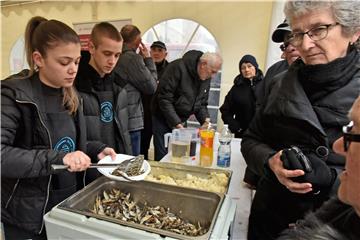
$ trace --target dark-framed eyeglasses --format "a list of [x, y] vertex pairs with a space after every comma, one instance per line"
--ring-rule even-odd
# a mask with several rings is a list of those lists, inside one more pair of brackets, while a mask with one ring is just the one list
[[360, 142], [360, 134], [355, 134], [351, 133], [351, 131], [353, 127], [353, 121], [349, 121], [351, 122], [346, 126], [343, 126], [343, 139], [344, 149], [345, 153], [347, 151], [349, 147], [351, 142]]
[[295, 47], [296, 47], [300, 46], [303, 40], [304, 36], [304, 35], [308, 35], [310, 39], [314, 41], [318, 41], [323, 39], [327, 37], [329, 29], [330, 28], [334, 27], [341, 24], [337, 23], [330, 24], [326, 24], [315, 27], [306, 32], [295, 32], [290, 34], [290, 38], [291, 44]]

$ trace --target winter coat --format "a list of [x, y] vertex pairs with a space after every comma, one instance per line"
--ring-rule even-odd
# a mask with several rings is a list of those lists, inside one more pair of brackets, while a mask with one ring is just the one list
[[[84, 115], [86, 120], [88, 141], [102, 141], [101, 136], [101, 124], [100, 116], [101, 114], [100, 103], [92, 84], [93, 81], [104, 81], [92, 67], [86, 62], [81, 64], [76, 78], [75, 85], [80, 94], [83, 99], [84, 107]], [[114, 95], [114, 118], [115, 124], [114, 124], [116, 132], [114, 133], [116, 142], [116, 146], [110, 146], [120, 153], [132, 155], [130, 135], [128, 129], [129, 122], [128, 103], [128, 95], [125, 88], [126, 82], [119, 77], [118, 74], [114, 72], [104, 75], [111, 84], [112, 82], [112, 87]]]
[[[294, 145], [304, 149], [310, 149], [314, 150], [320, 146], [328, 147], [330, 152], [333, 142], [342, 135], [342, 127], [348, 123], [347, 115], [354, 101], [360, 92], [360, 68], [352, 68], [350, 79], [345, 85], [322, 95], [313, 102], [309, 99], [298, 77], [300, 71], [305, 67], [301, 60], [298, 60], [291, 65], [288, 71], [278, 75], [270, 88], [271, 90], [260, 112], [254, 117], [254, 123], [250, 125], [248, 133], [242, 142], [242, 152], [249, 167], [260, 176], [264, 175], [264, 165], [271, 156], [280, 150]], [[341, 160], [333, 162], [333, 159], [329, 159], [328, 164], [337, 165], [344, 165], [345, 158], [340, 158]]]
[[235, 78], [233, 87], [230, 90], [226, 96], [223, 104], [220, 108], [221, 116], [224, 123], [229, 125], [230, 131], [236, 135], [234, 137], [241, 138], [243, 134], [248, 127], [255, 113], [257, 100], [260, 96], [264, 94], [259, 86], [263, 79], [262, 71], [258, 69], [255, 77], [251, 80], [245, 78], [240, 74]]
[[159, 85], [153, 100], [153, 114], [159, 118], [164, 120], [171, 129], [178, 124], [183, 123], [188, 119], [191, 114], [194, 114], [201, 125], [209, 115], [207, 108], [211, 79], [203, 80], [200, 79], [197, 72], [197, 68], [199, 60], [203, 53], [200, 51], [192, 50], [185, 53], [183, 57], [172, 62], [168, 65], [159, 82]]
[[259, 96], [259, 97], [257, 100], [258, 107], [260, 107], [260, 106], [264, 100], [265, 96], [270, 92], [269, 86], [271, 85], [271, 82], [277, 74], [281, 74], [280, 73], [285, 71], [288, 70], [289, 66], [288, 62], [286, 60], [282, 60], [275, 63], [271, 66], [270, 66], [266, 72], [266, 73], [262, 82], [261, 82], [259, 87], [263, 88], [264, 95]]
[[141, 100], [141, 93], [146, 94], [154, 94], [156, 90], [157, 86], [157, 73], [155, 65], [151, 58], [144, 58], [140, 55], [135, 52], [135, 50], [128, 47], [124, 44], [122, 52], [116, 66], [114, 70], [126, 83], [125, 88], [127, 90], [128, 96], [129, 124], [128, 128], [129, 132], [143, 129], [144, 122], [143, 119], [143, 108]]
[[[332, 147], [335, 140], [342, 136], [342, 126], [347, 125], [349, 121], [347, 115], [353, 103], [360, 93], [360, 56], [358, 51], [351, 51], [346, 57], [337, 59], [327, 64], [311, 65], [307, 66], [300, 59], [295, 61], [287, 71], [276, 76], [270, 87], [270, 92], [261, 108], [256, 114], [243, 138], [241, 145], [241, 150], [248, 167], [258, 175], [262, 177], [257, 187], [251, 210], [249, 224], [249, 235], [254, 234], [259, 238], [273, 239], [268, 236], [262, 236], [270, 231], [275, 236], [289, 224], [303, 217], [307, 211], [316, 209], [336, 191], [338, 181], [332, 175], [328, 178], [330, 185], [321, 188], [319, 192], [312, 192], [305, 194], [299, 194], [291, 192], [282, 185], [268, 166], [268, 160], [277, 152], [291, 146], [297, 146], [316, 164], [322, 163], [322, 167], [312, 171], [320, 176], [325, 171], [341, 171], [345, 164], [345, 158], [333, 152]], [[323, 151], [326, 147], [328, 154]]]
[[[2, 222], [12, 225], [37, 234], [41, 232], [44, 226], [43, 217], [46, 212], [48, 202], [52, 176], [55, 172], [51, 168], [51, 164], [63, 164], [63, 159], [65, 153], [52, 150], [52, 145], [49, 131], [44, 122], [45, 117], [44, 108], [44, 100], [41, 96], [41, 84], [37, 74], [28, 77], [28, 70], [24, 70], [18, 74], [12, 76], [5, 80], [1, 81], [1, 197], [1, 218]], [[84, 151], [91, 156], [96, 156], [105, 146], [98, 142], [86, 143], [86, 137], [85, 122], [82, 112], [81, 104], [74, 118], [77, 131], [77, 149]]]

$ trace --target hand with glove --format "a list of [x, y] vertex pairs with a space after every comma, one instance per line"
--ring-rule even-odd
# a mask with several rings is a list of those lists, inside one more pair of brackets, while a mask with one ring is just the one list
[[284, 168], [291, 170], [299, 169], [304, 171], [305, 173], [304, 175], [299, 177], [293, 178], [294, 181], [299, 182], [307, 182], [311, 183], [313, 188], [313, 192], [318, 192], [322, 188], [326, 188], [331, 187], [334, 182], [336, 178], [336, 171], [333, 169], [328, 167], [324, 160], [317, 156], [316, 153], [310, 153], [305, 155], [298, 147], [293, 146], [293, 147], [283, 150], [282, 154], [280, 158], [282, 160]]

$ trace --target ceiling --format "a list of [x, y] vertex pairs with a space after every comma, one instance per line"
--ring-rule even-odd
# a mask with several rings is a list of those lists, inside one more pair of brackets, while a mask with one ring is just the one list
[[29, 1], [0, 1], [0, 6], [3, 7], [9, 6], [12, 5], [18, 5], [37, 2], [39, 1], [31, 1], [27, 0]]

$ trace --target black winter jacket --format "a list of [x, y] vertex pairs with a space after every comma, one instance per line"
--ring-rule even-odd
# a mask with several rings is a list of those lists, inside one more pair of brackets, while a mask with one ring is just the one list
[[261, 82], [259, 87], [263, 88], [264, 95], [259, 96], [259, 97], [257, 100], [258, 108], [263, 103], [265, 96], [269, 93], [270, 89], [269, 88], [271, 85], [271, 83], [276, 75], [287, 70], [288, 70], [289, 66], [288, 62], [286, 60], [282, 60], [275, 63], [271, 66], [267, 70], [262, 82]]
[[[101, 123], [100, 116], [101, 112], [99, 100], [91, 83], [96, 80], [103, 81], [94, 69], [87, 62], [81, 62], [78, 73], [76, 78], [75, 85], [80, 94], [83, 99], [84, 109], [84, 115], [86, 120], [87, 130], [87, 136], [89, 141], [101, 141]], [[111, 73], [106, 75], [107, 80], [112, 83], [114, 95], [114, 114], [115, 126], [117, 127], [115, 135], [117, 146], [111, 146], [120, 153], [132, 155], [130, 135], [128, 129], [129, 114], [128, 111], [128, 95], [125, 88], [126, 82], [120, 78], [118, 74], [113, 71]]]
[[[248, 167], [259, 176], [261, 176], [253, 201], [250, 214], [248, 235], [249, 239], [273, 239], [290, 224], [304, 217], [305, 213], [320, 207], [322, 203], [335, 193], [338, 185], [335, 170], [339, 172], [344, 168], [345, 162], [344, 157], [332, 151], [332, 146], [335, 140], [342, 136], [342, 126], [347, 125], [349, 121], [347, 115], [353, 103], [360, 93], [360, 56], [357, 50], [349, 53], [346, 57], [337, 59], [327, 64], [305, 65], [300, 59], [295, 61], [288, 70], [276, 76], [271, 82], [270, 91], [262, 106], [255, 116], [244, 136], [241, 145], [241, 150]], [[323, 185], [317, 189], [321, 191], [300, 194], [289, 191], [285, 186], [280, 183], [268, 164], [269, 159], [277, 152], [291, 146], [298, 146], [310, 160], [314, 169], [311, 173], [314, 177], [312, 182], [323, 181]], [[327, 155], [324, 147], [329, 151]], [[331, 175], [327, 174], [331, 171]]]
[[234, 80], [234, 84], [226, 96], [223, 104], [220, 108], [221, 116], [224, 123], [229, 125], [230, 131], [236, 135], [234, 137], [241, 138], [243, 134], [248, 127], [252, 119], [255, 114], [257, 100], [264, 94], [263, 90], [260, 86], [263, 79], [263, 73], [258, 69], [256, 76], [251, 80], [244, 78], [240, 73]]
[[[44, 101], [40, 96], [41, 84], [37, 74], [27, 78], [28, 70], [24, 70], [18, 74], [12, 76], [5, 80], [1, 81], [1, 218], [2, 222], [13, 225], [31, 232], [39, 234], [42, 230], [44, 225], [43, 220], [49, 197], [52, 175], [56, 173], [51, 169], [51, 164], [63, 164], [64, 153], [52, 150], [52, 145], [50, 135], [47, 128], [44, 123]], [[85, 152], [91, 156], [96, 156], [105, 146], [98, 142], [87, 143], [86, 139], [85, 122], [82, 113], [81, 104], [77, 113], [74, 118], [77, 131], [77, 149]]]
[[[347, 114], [357, 96], [360, 94], [360, 60], [358, 53], [356, 53], [358, 63], [353, 67], [345, 72], [341, 72], [337, 69], [326, 69], [330, 76], [312, 76], [313, 78], [320, 77], [331, 79], [336, 74], [352, 74], [349, 81], [341, 87], [323, 93], [321, 89], [317, 91], [322, 94], [314, 100], [310, 100], [306, 94], [300, 79], [298, 77], [299, 71], [303, 71], [304, 65], [301, 60], [297, 60], [290, 66], [289, 70], [278, 75], [272, 82], [271, 90], [261, 109], [256, 115], [243, 139], [241, 149], [248, 166], [253, 171], [259, 176], [263, 176], [264, 172], [264, 167], [270, 157], [278, 151], [294, 145], [304, 149], [315, 151], [317, 147], [322, 146], [328, 147], [331, 153], [332, 143], [342, 135], [341, 127], [348, 123]], [[327, 160], [327, 165], [333, 165], [344, 166], [345, 159], [339, 156]], [[311, 88], [316, 89], [314, 84]], [[324, 64], [323, 68], [328, 67]], [[331, 70], [335, 73], [330, 74]], [[340, 81], [345, 78], [339, 78]]]
[[191, 114], [194, 114], [201, 125], [209, 115], [207, 108], [211, 79], [203, 80], [205, 81], [200, 80], [197, 71], [198, 62], [203, 53], [200, 51], [192, 50], [185, 53], [183, 57], [172, 62], [168, 65], [159, 82], [159, 85], [153, 100], [153, 114], [161, 118], [164, 118], [168, 126], [171, 128], [175, 127], [177, 124], [185, 122]]

